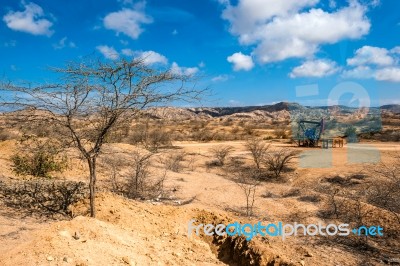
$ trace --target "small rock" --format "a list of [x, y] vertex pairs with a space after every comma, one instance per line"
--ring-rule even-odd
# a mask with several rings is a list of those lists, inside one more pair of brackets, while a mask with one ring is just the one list
[[63, 260], [64, 262], [71, 263], [73, 262], [73, 259], [72, 258], [64, 257]]
[[301, 264], [299, 265], [305, 266], [305, 262], [302, 260], [301, 259], [299, 263]]
[[55, 259], [51, 256], [47, 256], [47, 261], [53, 261]]
[[312, 253], [307, 251], [305, 255], [307, 257], [313, 257], [313, 254]]

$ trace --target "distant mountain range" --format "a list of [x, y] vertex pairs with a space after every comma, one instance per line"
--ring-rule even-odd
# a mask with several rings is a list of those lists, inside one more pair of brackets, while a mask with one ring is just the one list
[[383, 112], [390, 112], [396, 114], [400, 114], [400, 105], [384, 105], [380, 107], [372, 107], [368, 109], [364, 108], [357, 108], [340, 105], [334, 106], [304, 106], [297, 103], [280, 102], [272, 105], [233, 107], [200, 107], [192, 108], [170, 107], [157, 107], [151, 108], [146, 112], [156, 118], [179, 119], [206, 118], [236, 118], [273, 119], [284, 120], [294, 116], [303, 115], [315, 117], [328, 116], [333, 114], [338, 115], [344, 115], [359, 114], [364, 110], [368, 110], [369, 113], [376, 114]]

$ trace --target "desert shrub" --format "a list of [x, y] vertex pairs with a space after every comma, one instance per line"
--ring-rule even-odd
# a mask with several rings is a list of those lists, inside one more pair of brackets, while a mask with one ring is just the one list
[[321, 197], [318, 195], [303, 195], [305, 196], [300, 196], [298, 199], [299, 201], [308, 202], [316, 203], [321, 201]]
[[162, 161], [165, 166], [166, 169], [175, 172], [181, 172], [184, 166], [183, 166], [182, 162], [185, 160], [186, 154], [182, 152], [183, 153], [169, 153]]
[[233, 151], [235, 149], [231, 146], [220, 145], [211, 149], [210, 151], [215, 158], [218, 162], [220, 166], [223, 166], [225, 163], [225, 161]]
[[151, 153], [147, 154], [142, 154], [138, 152], [134, 152], [133, 157], [133, 168], [131, 172], [128, 177], [127, 192], [129, 197], [133, 198], [137, 197], [145, 191], [146, 187], [146, 182], [150, 176], [150, 172], [149, 170]]
[[71, 216], [69, 206], [79, 201], [87, 196], [87, 185], [82, 182], [64, 181], [52, 181], [38, 179], [40, 180], [28, 181], [14, 181], [11, 183], [0, 182], [0, 194], [7, 205], [15, 208], [19, 208], [23, 210], [44, 215], [51, 215], [58, 214]]
[[274, 131], [275, 137], [279, 139], [287, 139], [288, 137], [288, 135], [285, 128], [281, 127], [283, 128], [279, 128]]
[[267, 152], [270, 146], [268, 143], [268, 145], [264, 142], [258, 139], [249, 139], [246, 143], [245, 145], [248, 151], [250, 151], [254, 162], [255, 163], [257, 168], [260, 169], [262, 161], [265, 159], [266, 155]]
[[211, 161], [206, 161], [205, 164], [207, 170], [209, 170], [211, 168], [220, 167], [221, 165], [219, 161], [217, 160], [209, 160]]
[[223, 126], [232, 126], [234, 121], [232, 120], [234, 119], [229, 118], [227, 119], [225, 119], [222, 123]]
[[191, 135], [191, 139], [195, 141], [206, 142], [212, 141], [214, 138], [214, 133], [207, 129], [200, 129], [202, 130], [193, 131]]
[[240, 128], [236, 126], [231, 129], [231, 134], [235, 134], [239, 133], [240, 129]]
[[247, 135], [252, 136], [250, 135], [254, 135], [255, 131], [255, 127], [252, 125], [247, 125], [242, 129], [244, 129], [244, 133]]
[[377, 166], [373, 166], [369, 167], [368, 171], [374, 173], [374, 178], [366, 190], [365, 189], [367, 202], [371, 204], [389, 211], [393, 214], [399, 223], [400, 225], [400, 163], [400, 157], [397, 157], [395, 163], [391, 165], [387, 165], [383, 163]]
[[114, 127], [114, 130], [111, 131], [106, 137], [105, 142], [110, 143], [120, 143], [126, 141], [129, 139], [131, 126], [130, 122], [132, 122], [128, 119], [121, 120], [121, 123]]
[[6, 129], [2, 128], [0, 128], [0, 141], [10, 140], [12, 139], [16, 139], [18, 136], [14, 133], [13, 133]]
[[233, 180], [240, 189], [244, 193], [246, 201], [246, 216], [250, 216], [253, 215], [253, 211], [256, 198], [256, 192], [258, 188], [261, 183], [260, 178], [260, 173], [258, 170], [249, 168], [240, 168], [240, 170], [232, 171]]
[[[109, 170], [112, 191], [115, 193], [120, 194], [128, 198], [135, 199], [149, 199], [160, 198], [164, 192], [164, 182], [166, 178], [166, 173], [165, 171], [161, 173], [153, 167], [151, 159], [154, 154], [149, 152], [144, 153], [135, 150], [128, 158], [120, 157], [115, 155], [111, 158], [107, 158], [105, 162]], [[122, 174], [120, 170], [122, 168], [127, 169]]]
[[11, 157], [12, 165], [12, 170], [18, 175], [31, 175], [37, 177], [44, 177], [51, 178], [50, 172], [62, 172], [67, 166], [67, 160], [66, 156], [60, 156], [61, 150], [57, 147], [57, 143], [49, 140], [43, 141], [36, 138], [31, 139], [24, 140], [20, 143], [23, 147], [16, 153]]
[[273, 172], [273, 173], [276, 179], [277, 178], [281, 177], [281, 172], [285, 169], [292, 159], [293, 159], [297, 156], [297, 152], [290, 150], [282, 148], [278, 150], [270, 153], [269, 153], [267, 157], [265, 158], [264, 162], [269, 170]]
[[150, 150], [150, 151], [157, 152], [159, 148], [163, 146], [167, 146], [171, 145], [171, 142], [170, 135], [166, 130], [161, 128], [156, 128], [158, 129], [153, 129], [148, 132], [147, 138], [144, 142], [146, 148]]
[[282, 197], [296, 197], [301, 195], [301, 190], [297, 188], [293, 188], [289, 190], [282, 194]]
[[171, 140], [169, 132], [162, 128], [163, 127], [150, 128], [149, 121], [144, 124], [138, 124], [134, 126], [128, 138], [128, 142], [132, 144], [141, 144], [147, 149], [153, 152], [157, 152], [160, 147], [165, 146], [171, 145]]
[[347, 138], [347, 142], [349, 143], [353, 143], [357, 142], [357, 129], [353, 126], [348, 126], [345, 130], [344, 134]]

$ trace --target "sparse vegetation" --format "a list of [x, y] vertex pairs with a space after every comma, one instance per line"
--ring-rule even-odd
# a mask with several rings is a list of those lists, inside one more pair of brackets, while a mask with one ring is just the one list
[[292, 150], [282, 148], [276, 151], [272, 152], [271, 151], [265, 159], [264, 162], [269, 170], [273, 172], [273, 173], [276, 179], [277, 178], [281, 177], [281, 173], [290, 162], [292, 160], [297, 156], [297, 152]]
[[31, 175], [35, 177], [43, 177], [50, 178], [52, 172], [62, 172], [67, 166], [67, 160], [66, 155], [62, 156], [60, 148], [56, 146], [59, 144], [55, 141], [41, 140], [35, 137], [31, 137], [21, 141], [21, 149], [11, 157], [13, 171], [18, 175]]
[[233, 173], [235, 182], [240, 188], [243, 192], [245, 196], [246, 200], [246, 216], [252, 216], [253, 214], [253, 210], [256, 198], [256, 192], [261, 182], [259, 177], [260, 173], [260, 172], [256, 170], [243, 168], [241, 171], [236, 171]]
[[7, 205], [12, 206], [26, 212], [37, 213], [52, 217], [57, 214], [72, 216], [72, 214], [68, 207], [86, 197], [87, 193], [86, 184], [81, 182], [65, 181], [33, 180], [35, 181], [14, 181], [10, 183], [5, 183], [0, 181], [0, 193]]
[[[96, 182], [97, 178], [96, 167], [98, 157], [107, 138], [110, 134], [121, 121], [128, 118], [127, 113], [133, 118], [139, 115], [139, 111], [154, 104], [164, 103], [176, 100], [182, 100], [191, 101], [198, 100], [204, 91], [183, 84], [192, 79], [191, 76], [173, 73], [169, 70], [161, 71], [145, 64], [143, 59], [127, 60], [123, 58], [108, 62], [102, 62], [98, 60], [87, 60], [69, 63], [66, 67], [54, 69], [62, 81], [54, 84], [46, 84], [35, 87], [18, 84], [4, 83], [0, 85], [1, 94], [10, 95], [10, 97], [1, 98], [0, 106], [7, 106], [16, 110], [31, 109], [31, 112], [16, 112], [17, 120], [27, 122], [40, 121], [46, 124], [55, 125], [63, 128], [66, 133], [64, 137], [74, 144], [88, 164], [89, 174], [90, 206], [92, 218], [96, 215], [95, 204]], [[168, 89], [161, 85], [169, 84]]]
[[231, 146], [220, 145], [211, 149], [210, 151], [213, 155], [218, 163], [219, 166], [223, 166], [224, 165], [226, 160], [230, 155], [233, 151], [235, 149]]
[[186, 154], [187, 153], [181, 152], [177, 152], [173, 153], [170, 153], [166, 155], [162, 162], [165, 166], [166, 169], [175, 172], [181, 172], [184, 166], [182, 162], [185, 160]]
[[246, 147], [248, 151], [250, 151], [254, 162], [258, 170], [261, 168], [261, 164], [266, 157], [270, 145], [258, 139], [249, 139], [246, 143]]

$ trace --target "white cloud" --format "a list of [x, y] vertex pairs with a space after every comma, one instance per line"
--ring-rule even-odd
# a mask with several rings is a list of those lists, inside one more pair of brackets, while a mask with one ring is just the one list
[[122, 49], [121, 53], [127, 56], [132, 56], [136, 58], [137, 59], [142, 59], [144, 63], [148, 65], [157, 64], [167, 64], [168, 60], [165, 56], [153, 51], [134, 51], [130, 49]]
[[236, 71], [244, 70], [247, 71], [251, 70], [254, 66], [254, 63], [251, 56], [245, 55], [240, 52], [236, 53], [235, 53], [232, 55], [227, 57], [227, 61], [233, 64], [233, 69]]
[[103, 23], [105, 28], [116, 31], [117, 34], [122, 33], [128, 36], [133, 39], [137, 39], [143, 31], [142, 24], [148, 24], [153, 22], [152, 18], [145, 14], [144, 9], [144, 2], [137, 3], [132, 9], [128, 8], [124, 8], [117, 12], [113, 12], [109, 14], [104, 18]]
[[373, 78], [374, 76], [374, 70], [372, 69], [368, 66], [358, 66], [352, 69], [348, 70], [347, 70], [342, 73], [342, 77], [346, 78], [365, 79]]
[[106, 58], [111, 60], [115, 60], [119, 58], [119, 53], [112, 47], [105, 45], [101, 45], [96, 47], [96, 49]]
[[351, 66], [369, 65], [373, 65], [384, 66], [391, 65], [394, 63], [394, 59], [389, 55], [389, 51], [387, 49], [383, 48], [368, 46], [363, 46], [363, 47], [359, 49], [355, 52], [355, 56], [353, 58], [347, 59], [347, 64]]
[[54, 44], [53, 43], [53, 48], [57, 50], [58, 49], [62, 49], [66, 47], [72, 48], [76, 48], [76, 47], [75, 43], [71, 41], [66, 41], [68, 40], [67, 37], [65, 37], [61, 39], [58, 43]]
[[331, 75], [337, 72], [339, 69], [335, 61], [327, 60], [319, 59], [321, 60], [317, 60], [307, 61], [302, 64], [302, 65], [295, 67], [289, 75], [291, 78], [304, 77], [322, 77]]
[[313, 6], [319, 2], [318, 0], [292, 0], [284, 1], [266, 0], [262, 1], [258, 0], [240, 0], [237, 6], [228, 5], [224, 11], [222, 16], [231, 22], [231, 33], [238, 36], [241, 44], [246, 45], [255, 45], [256, 47], [252, 54], [262, 63], [266, 63], [280, 61], [290, 58], [307, 58], [313, 56], [319, 49], [321, 45], [335, 43], [345, 39], [357, 39], [367, 34], [370, 28], [370, 23], [368, 19], [365, 15], [367, 8], [363, 6], [356, 1], [350, 1], [349, 6], [339, 9], [334, 12], [330, 13], [318, 8], [312, 8], [305, 12], [301, 12], [304, 8]]
[[221, 75], [219, 75], [211, 79], [214, 82], [224, 82], [230, 79], [230, 76], [225, 74]]
[[34, 3], [27, 3], [22, 2], [25, 10], [23, 11], [10, 11], [3, 17], [3, 21], [6, 23], [7, 27], [15, 31], [19, 31], [36, 35], [44, 35], [51, 36], [54, 32], [50, 29], [53, 23], [44, 17], [44, 12], [42, 8], [38, 5]]
[[382, 81], [399, 82], [400, 82], [400, 67], [388, 67], [386, 68], [380, 69], [376, 71], [375, 76], [376, 80]]
[[184, 75], [191, 76], [197, 73], [200, 70], [196, 67], [181, 67], [175, 62], [173, 62], [171, 66], [171, 73], [178, 75]]
[[400, 46], [398, 46], [394, 47], [394, 48], [390, 50], [390, 52], [396, 54], [400, 54]]
[[347, 70], [342, 73], [342, 77], [346, 78], [367, 79], [372, 78], [379, 81], [400, 82], [400, 68], [398, 55], [400, 52], [400, 47], [398, 46], [391, 49], [382, 48], [378, 47], [367, 46], [363, 46], [355, 52], [355, 56], [353, 58], [347, 59], [347, 64], [350, 66], [354, 66], [354, 68]]

